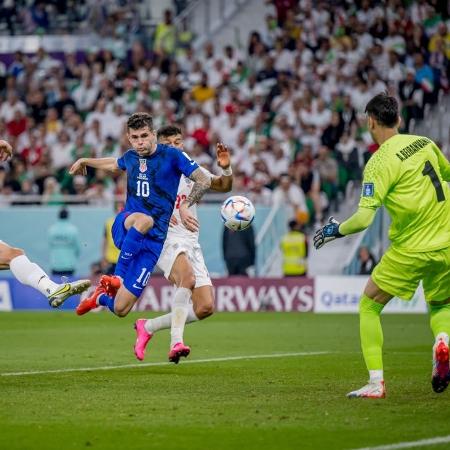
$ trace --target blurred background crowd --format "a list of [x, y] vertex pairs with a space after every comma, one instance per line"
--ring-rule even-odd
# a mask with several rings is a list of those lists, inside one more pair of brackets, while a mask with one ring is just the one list
[[[60, 204], [71, 194], [70, 203], [105, 204], [126, 193], [124, 177], [113, 178], [99, 170], [90, 170], [87, 176], [69, 176], [67, 169], [79, 157], [118, 157], [129, 148], [124, 128], [128, 116], [135, 111], [147, 111], [153, 115], [156, 128], [171, 123], [180, 124], [184, 129], [186, 150], [200, 163], [215, 172], [215, 143], [223, 142], [233, 151], [234, 190], [263, 205], [284, 204], [289, 206], [289, 218], [300, 224], [319, 225], [330, 212], [338, 210], [343, 199], [359, 189], [364, 163], [376, 149], [366, 129], [364, 109], [368, 99], [383, 90], [399, 98], [405, 131], [414, 131], [415, 126], [449, 90], [450, 68], [449, 6], [447, 1], [341, 1], [277, 0], [264, 2], [267, 13], [264, 28], [241, 31], [244, 42], [219, 47], [211, 42], [195, 47], [196, 30], [189, 29], [187, 21], [175, 26], [174, 18], [189, 5], [189, 1], [174, 1], [172, 10], [165, 11], [163, 19], [149, 28], [142, 15], [142, 2], [113, 0], [59, 1], [20, 1], [2, 0], [0, 4], [1, 32], [5, 34], [50, 34], [68, 30], [73, 33], [98, 32], [102, 46], [85, 52], [49, 54], [44, 47], [32, 54], [19, 51], [0, 57], [0, 136], [11, 141], [17, 156], [9, 163], [0, 165], [0, 205], [31, 203]], [[444, 151], [448, 151], [448, 142], [439, 142]]]

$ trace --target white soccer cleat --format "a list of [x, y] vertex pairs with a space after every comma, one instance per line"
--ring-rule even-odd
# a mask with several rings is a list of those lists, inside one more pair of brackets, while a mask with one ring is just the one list
[[91, 284], [90, 280], [84, 279], [86, 280], [79, 280], [69, 283], [59, 285], [57, 289], [47, 297], [51, 307], [56, 308], [60, 306], [70, 297], [74, 295], [79, 294], [83, 292], [89, 288]]
[[358, 390], [348, 393], [347, 396], [349, 398], [370, 398], [374, 399], [381, 398], [385, 398], [386, 394], [385, 385], [383, 380], [378, 382], [370, 382]]

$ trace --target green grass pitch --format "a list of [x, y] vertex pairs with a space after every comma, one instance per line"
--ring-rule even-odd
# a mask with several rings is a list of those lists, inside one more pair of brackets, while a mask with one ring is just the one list
[[[425, 315], [387, 315], [382, 318], [385, 335], [385, 374], [388, 396], [385, 400], [346, 399], [345, 393], [366, 383], [367, 376], [359, 348], [358, 319], [357, 315], [324, 315], [285, 313], [223, 313], [185, 328], [185, 341], [193, 347], [189, 360], [305, 352], [328, 352], [324, 354], [202, 362], [190, 364], [162, 365], [27, 375], [4, 376], [5, 373], [137, 364], [132, 349], [135, 335], [132, 327], [136, 314], [120, 320], [105, 313], [77, 317], [72, 313], [55, 311], [47, 313], [0, 313], [0, 449], [215, 449], [275, 449], [350, 449], [417, 440], [450, 434], [450, 389], [439, 396], [432, 392], [430, 381], [432, 336]], [[146, 363], [167, 361], [169, 333], [164, 331], [155, 336], [147, 352]], [[449, 443], [430, 447], [434, 449], [448, 448]]]

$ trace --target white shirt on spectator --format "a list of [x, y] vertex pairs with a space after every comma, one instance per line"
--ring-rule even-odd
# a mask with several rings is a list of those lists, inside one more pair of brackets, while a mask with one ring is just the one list
[[72, 97], [76, 104], [77, 108], [81, 111], [88, 111], [92, 109], [98, 96], [98, 91], [97, 87], [93, 84], [89, 87], [86, 87], [84, 83], [82, 83], [73, 91]]
[[292, 183], [287, 191], [285, 191], [279, 186], [274, 189], [272, 197], [274, 206], [285, 205], [287, 211], [287, 215], [289, 219], [294, 219], [298, 208], [300, 211], [307, 211], [305, 196], [303, 190], [298, 186]]
[[25, 103], [19, 100], [12, 104], [7, 101], [3, 102], [0, 108], [0, 119], [1, 119], [6, 123], [7, 123], [13, 120], [16, 111], [20, 111], [24, 116], [26, 113], [26, 108]]

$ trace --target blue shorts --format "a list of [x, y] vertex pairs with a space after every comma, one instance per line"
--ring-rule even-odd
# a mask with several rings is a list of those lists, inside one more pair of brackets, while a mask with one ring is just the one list
[[[161, 253], [164, 243], [153, 240], [151, 238], [145, 237], [140, 251], [133, 259], [124, 278], [123, 283], [126, 288], [137, 297], [141, 295], [148, 282]], [[112, 227], [112, 236], [115, 244], [120, 250], [127, 233], [124, 223], [130, 212], [122, 212], [117, 215]]]

